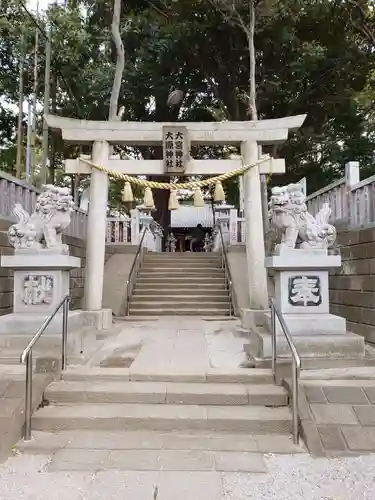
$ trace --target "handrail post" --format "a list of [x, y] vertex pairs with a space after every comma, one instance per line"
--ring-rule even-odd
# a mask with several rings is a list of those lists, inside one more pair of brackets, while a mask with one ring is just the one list
[[276, 318], [275, 309], [272, 300], [270, 301], [271, 319], [271, 331], [272, 353], [272, 371], [275, 384], [276, 382], [276, 354], [277, 356], [276, 349], [277, 349], [276, 342]]
[[31, 427], [32, 405], [32, 377], [33, 367], [32, 350], [30, 350], [27, 355], [26, 360], [26, 376], [25, 399], [25, 440], [31, 440]]
[[148, 227], [142, 228], [142, 230], [140, 239], [134, 259], [126, 283], [126, 296], [125, 315], [129, 317], [130, 311], [130, 300], [132, 295], [133, 289], [133, 285], [134, 273], [137, 273], [142, 266], [144, 255], [144, 249], [143, 244], [146, 232], [149, 230]]
[[129, 288], [129, 278], [126, 283], [127, 288], [126, 295], [126, 300], [125, 315], [128, 316], [129, 314], [129, 299], [130, 295]]
[[70, 299], [71, 298], [67, 297], [63, 304], [63, 315], [62, 336], [62, 370], [63, 372], [66, 368], [67, 364], [67, 341], [68, 323], [68, 319], [69, 305]]
[[277, 350], [276, 333], [276, 321], [278, 320], [282, 329], [292, 354], [292, 427], [293, 443], [298, 445], [299, 439], [299, 431], [298, 396], [298, 389], [301, 364], [301, 360], [299, 356], [290, 333], [281, 313], [278, 309], [272, 297], [269, 301], [271, 312], [271, 329], [272, 351], [272, 369], [274, 378], [276, 383], [276, 363], [277, 355], [276, 348]]
[[229, 285], [229, 293], [230, 305], [229, 303], [230, 311], [230, 316], [232, 316], [234, 312], [234, 308], [232, 304], [233, 297], [232, 292], [232, 283], [230, 280]]
[[299, 429], [298, 406], [298, 384], [299, 368], [295, 359], [293, 357], [293, 364], [292, 387], [292, 414], [293, 436], [293, 443], [298, 445], [299, 439]]

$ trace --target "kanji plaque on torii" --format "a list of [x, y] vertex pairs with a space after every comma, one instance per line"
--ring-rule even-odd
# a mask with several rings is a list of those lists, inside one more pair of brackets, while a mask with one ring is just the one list
[[176, 174], [185, 172], [186, 166], [189, 156], [189, 141], [187, 127], [171, 126], [163, 126], [163, 156], [165, 173], [172, 174]]

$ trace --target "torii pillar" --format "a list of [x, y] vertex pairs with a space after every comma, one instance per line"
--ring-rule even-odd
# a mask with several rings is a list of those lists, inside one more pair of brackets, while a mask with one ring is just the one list
[[[45, 115], [44, 119], [49, 127], [60, 132], [64, 141], [81, 144], [88, 143], [93, 144], [92, 161], [114, 171], [129, 175], [168, 175], [162, 160], [119, 160], [109, 156], [109, 145], [146, 145], [163, 144], [163, 127], [186, 127], [191, 144], [206, 144], [241, 145], [242, 159], [218, 160], [190, 160], [181, 175], [218, 175], [240, 167], [243, 164], [252, 164], [258, 161], [258, 147], [283, 143], [288, 137], [289, 132], [299, 130], [307, 115], [301, 115], [277, 119], [241, 122], [192, 122], [188, 123], [128, 122], [111, 122], [78, 120], [50, 115]], [[246, 246], [250, 304], [250, 310], [255, 311], [268, 309], [267, 275], [264, 263], [265, 256], [261, 197], [260, 174], [285, 172], [285, 162], [281, 159], [272, 161], [272, 166], [266, 163], [250, 168], [244, 175], [244, 203], [246, 223]], [[66, 160], [66, 173], [92, 174], [88, 223], [85, 294], [86, 300], [86, 309], [90, 311], [102, 310], [102, 303], [108, 182], [107, 175], [78, 160]]]

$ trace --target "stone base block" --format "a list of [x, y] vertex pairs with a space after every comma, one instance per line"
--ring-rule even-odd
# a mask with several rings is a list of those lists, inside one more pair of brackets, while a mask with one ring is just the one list
[[[342, 358], [354, 358], [363, 359], [365, 352], [365, 347], [364, 340], [361, 336], [348, 332], [335, 335], [293, 335], [293, 340], [301, 358]], [[270, 358], [272, 354], [271, 336], [268, 332], [252, 330], [250, 338], [250, 343], [244, 345], [245, 352], [252, 357], [264, 359]], [[277, 352], [278, 356], [287, 357], [291, 357], [290, 350], [285, 337], [281, 336], [277, 338]]]
[[56, 380], [60, 379], [61, 373], [61, 359], [53, 357], [48, 356], [36, 359], [36, 363], [35, 372], [38, 373], [51, 373]]
[[[284, 314], [283, 317], [292, 335], [336, 335], [346, 333], [346, 322], [345, 318], [330, 314]], [[271, 313], [266, 311], [263, 315], [263, 326], [267, 331], [271, 331]], [[282, 329], [278, 321], [276, 321], [276, 331], [277, 335], [283, 335]]]
[[243, 308], [241, 315], [241, 324], [243, 328], [247, 330], [251, 330], [256, 327], [263, 326], [264, 322], [264, 316], [265, 312], [269, 312], [269, 310], [265, 311], [266, 310], [252, 309], [247, 309]]
[[95, 311], [83, 311], [83, 324], [86, 326], [92, 326], [99, 330], [111, 330], [113, 322], [112, 315], [112, 309], [102, 309]]
[[[30, 313], [12, 313], [0, 317], [0, 335], [15, 334], [24, 334], [32, 337], [37, 331], [49, 315], [48, 314]], [[81, 327], [83, 323], [84, 316], [82, 311], [79, 310], [75, 311], [70, 311], [68, 321], [68, 330], [69, 332], [77, 329]], [[63, 318], [62, 313], [57, 313], [45, 331], [46, 334], [56, 334], [62, 332], [62, 324]]]

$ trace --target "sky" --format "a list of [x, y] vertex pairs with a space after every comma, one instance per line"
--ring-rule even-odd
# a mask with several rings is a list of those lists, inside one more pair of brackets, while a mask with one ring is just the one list
[[37, 7], [37, 3], [39, 3], [39, 9], [41, 11], [46, 9], [49, 4], [54, 3], [55, 0], [38, 0], [28, 0], [27, 3], [28, 8], [33, 11], [36, 11]]

